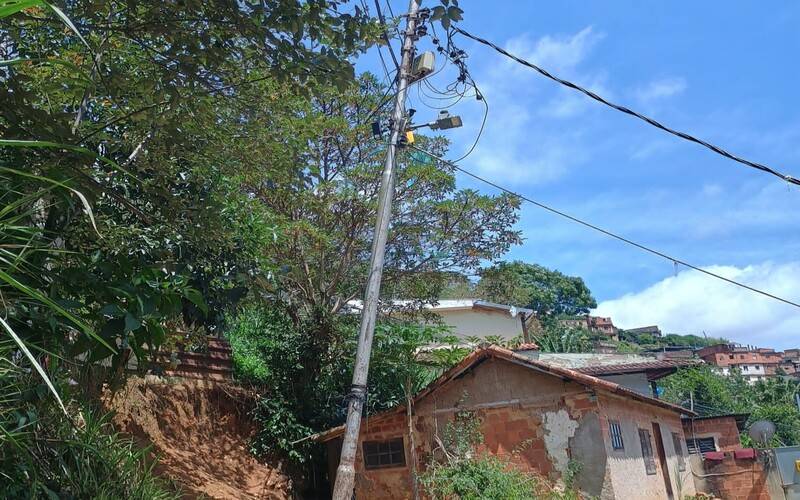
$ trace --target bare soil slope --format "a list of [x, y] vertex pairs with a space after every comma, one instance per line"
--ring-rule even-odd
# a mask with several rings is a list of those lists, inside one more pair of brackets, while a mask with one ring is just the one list
[[271, 465], [261, 463], [247, 451], [247, 442], [254, 429], [246, 414], [252, 403], [252, 396], [242, 389], [224, 382], [215, 382], [204, 380], [184, 380], [177, 383], [168, 383], [156, 378], [131, 377], [124, 388], [117, 392], [106, 405], [116, 413], [113, 422], [118, 430], [132, 436], [144, 445], [152, 444], [154, 453], [159, 456], [158, 471], [181, 485], [189, 498], [240, 499], [291, 499], [291, 481], [281, 469], [281, 464]]

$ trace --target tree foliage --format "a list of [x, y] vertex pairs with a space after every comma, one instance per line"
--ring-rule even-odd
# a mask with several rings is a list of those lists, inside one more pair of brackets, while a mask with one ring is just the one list
[[557, 321], [550, 319], [544, 319], [541, 323], [541, 327], [537, 331], [533, 332], [532, 339], [539, 347], [542, 352], [563, 353], [584, 353], [592, 351], [592, 344], [589, 332], [583, 329], [568, 327]]
[[531, 264], [519, 261], [503, 262], [481, 271], [481, 277], [475, 289], [480, 297], [490, 301], [531, 308], [541, 317], [548, 315], [566, 315], [571, 316], [585, 314], [598, 305], [581, 278], [567, 276], [555, 270], [551, 270], [537, 264]]
[[[317, 85], [346, 87], [354, 82], [350, 57], [372, 42], [379, 28], [359, 9], [347, 9], [337, 0], [237, 2], [107, 2], [67, 1], [60, 9], [46, 2], [4, 2], [0, 11], [0, 187], [0, 313], [4, 335], [12, 335], [18, 348], [3, 352], [3, 367], [26, 355], [30, 369], [48, 383], [67, 418], [47, 420], [35, 412], [3, 422], [2, 446], [4, 463], [39, 464], [45, 471], [48, 460], [60, 458], [59, 473], [43, 480], [39, 493], [81, 497], [102, 496], [137, 498], [136, 492], [123, 490], [136, 482], [114, 466], [115, 441], [71, 442], [82, 434], [69, 434], [77, 409], [55, 390], [60, 380], [79, 377], [78, 362], [93, 363], [113, 355], [115, 364], [124, 362], [127, 349], [134, 349], [142, 367], [149, 351], [160, 347], [177, 328], [200, 324], [212, 328], [246, 290], [267, 279], [273, 268], [263, 253], [264, 241], [276, 237], [272, 217], [229, 177], [238, 174], [221, 152], [241, 139], [226, 134], [225, 121], [234, 121], [241, 90], [260, 81], [277, 81], [288, 95], [310, 95]], [[117, 482], [106, 491], [76, 488], [73, 479], [83, 473], [108, 474]], [[3, 389], [23, 387], [27, 371], [13, 370]], [[53, 427], [53, 434], [29, 432], [42, 426]], [[11, 478], [35, 477], [36, 468]], [[50, 440], [67, 440], [62, 447], [46, 444]], [[96, 445], [91, 461], [82, 455]]]
[[[296, 311], [308, 314], [334, 314], [350, 300], [362, 296], [374, 226], [378, 192], [385, 151], [385, 141], [371, 137], [368, 117], [384, 102], [385, 90], [368, 74], [344, 92], [328, 87], [309, 100], [299, 97], [264, 103], [253, 102], [245, 132], [267, 150], [255, 158], [246, 150], [249, 165], [248, 174], [241, 179], [245, 190], [271, 213], [282, 229], [278, 238], [268, 243], [265, 250], [281, 267], [275, 275], [284, 297]], [[482, 259], [495, 259], [512, 245], [519, 242], [519, 233], [511, 229], [517, 218], [518, 201], [508, 196], [484, 196], [475, 191], [456, 189], [454, 172], [449, 165], [421, 162], [404, 152], [399, 155], [393, 213], [387, 245], [382, 289], [386, 295], [402, 298], [435, 299], [444, 284], [440, 274], [451, 271], [469, 272], [478, 268]], [[419, 144], [441, 155], [447, 144], [442, 138], [419, 137]], [[289, 168], [259, 168], [260, 157], [274, 165], [276, 157]], [[275, 129], [285, 130], [286, 135], [274, 136]]]
[[[736, 370], [726, 376], [718, 373], [709, 365], [702, 365], [695, 367], [682, 369], [663, 380], [664, 398], [687, 407], [693, 402], [696, 411], [702, 415], [718, 415], [728, 413], [750, 413], [748, 424], [765, 419], [773, 422], [777, 429], [773, 444], [777, 446], [800, 444], [800, 412], [794, 399], [800, 391], [800, 382], [791, 379], [772, 377], [751, 384]], [[749, 438], [743, 435], [743, 440], [749, 442]]]
[[[336, 337], [319, 359], [309, 359], [316, 356], [310, 346], [315, 340], [309, 333], [316, 327], [311, 320], [295, 326], [284, 303], [249, 305], [228, 318], [227, 336], [233, 350], [234, 368], [239, 379], [259, 389], [262, 396], [252, 415], [261, 427], [251, 446], [259, 456], [282, 451], [300, 463], [311, 456], [311, 443], [303, 438], [341, 423], [346, 415], [346, 397], [351, 383], [357, 339], [357, 324], [352, 317], [339, 317], [334, 326]], [[377, 324], [370, 368], [370, 383], [366, 409], [371, 414], [404, 404], [407, 398], [429, 383], [443, 370], [466, 353], [451, 346], [454, 340], [444, 327], [387, 321]], [[420, 348], [439, 343], [444, 347], [432, 353], [421, 353]]]

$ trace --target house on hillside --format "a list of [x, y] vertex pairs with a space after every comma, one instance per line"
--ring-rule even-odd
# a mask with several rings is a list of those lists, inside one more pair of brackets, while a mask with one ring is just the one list
[[[527, 345], [523, 349], [512, 351], [494, 346], [479, 348], [414, 396], [411, 416], [407, 415], [405, 405], [362, 420], [356, 463], [356, 498], [411, 498], [413, 471], [422, 471], [436, 451], [441, 433], [458, 413], [470, 412], [478, 419], [484, 437], [482, 451], [507, 458], [524, 470], [535, 472], [555, 480], [562, 479], [576, 463], [579, 471], [573, 482], [585, 493], [605, 499], [651, 499], [682, 498], [695, 493], [691, 472], [687, 467], [687, 453], [681, 415], [694, 415], [691, 411], [653, 397], [647, 382], [649, 369], [629, 363], [608, 363], [603, 366], [584, 361], [550, 359]], [[340, 453], [343, 427], [336, 427], [314, 437], [327, 444], [330, 480], [334, 481]], [[654, 371], [674, 369], [660, 364]], [[593, 369], [597, 375], [585, 373]]]
[[795, 364], [789, 359], [784, 359], [784, 353], [775, 351], [774, 349], [758, 348], [730, 343], [732, 344], [718, 344], [706, 347], [697, 351], [697, 355], [706, 362], [714, 366], [722, 375], [729, 375], [732, 369], [737, 369], [751, 383], [773, 376], [782, 375], [793, 375], [796, 371]]
[[[448, 299], [441, 300], [434, 304], [425, 304], [421, 306], [423, 310], [436, 316], [442, 323], [451, 327], [453, 334], [462, 339], [496, 337], [506, 340], [518, 338], [528, 341], [528, 330], [534, 330], [537, 323], [533, 310], [503, 304], [499, 304], [477, 299]], [[396, 316], [408, 315], [409, 309], [417, 308], [416, 304], [410, 301], [395, 300], [383, 305], [383, 311], [388, 314]], [[351, 311], [357, 312], [362, 309], [362, 300], [353, 300], [347, 303]]]
[[611, 317], [601, 317], [586, 315], [581, 316], [569, 317], [558, 320], [560, 324], [566, 327], [583, 329], [595, 334], [604, 336], [612, 340], [619, 340], [618, 334], [618, 330], [614, 325]]
[[630, 334], [635, 336], [647, 334], [652, 336], [658, 338], [662, 337], [662, 332], [657, 325], [651, 325], [649, 326], [639, 327], [635, 328], [625, 329], [625, 333]]

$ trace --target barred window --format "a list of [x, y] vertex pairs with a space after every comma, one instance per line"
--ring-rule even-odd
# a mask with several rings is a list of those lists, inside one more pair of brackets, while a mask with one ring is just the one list
[[683, 452], [683, 443], [678, 433], [673, 432], [672, 435], [673, 444], [675, 451], [678, 463], [678, 471], [685, 471], [686, 467], [685, 458]]
[[688, 450], [690, 454], [694, 454], [710, 452], [716, 451], [715, 441], [713, 437], [705, 437], [707, 438], [687, 439], [686, 441]]
[[624, 445], [620, 422], [615, 420], [609, 420], [609, 425], [611, 440], [612, 448], [615, 450], [624, 450]]
[[645, 429], [640, 428], [638, 431], [641, 444], [642, 454], [647, 474], [650, 475], [656, 474], [657, 471], [653, 451], [650, 431]]
[[402, 437], [385, 441], [365, 441], [362, 446], [363, 450], [365, 468], [369, 470], [374, 469], [405, 466], [404, 443]]

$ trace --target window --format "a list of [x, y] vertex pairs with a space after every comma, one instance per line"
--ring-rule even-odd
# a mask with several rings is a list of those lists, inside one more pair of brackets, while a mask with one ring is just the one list
[[730, 354], [732, 355], [729, 355], [729, 359], [733, 360], [734, 359], [734, 355]]
[[747, 365], [743, 365], [742, 367], [743, 371], [748, 371], [749, 367]]
[[673, 432], [672, 435], [673, 444], [678, 463], [678, 471], [685, 471], [686, 469], [685, 456], [684, 458], [682, 442], [678, 433]]
[[715, 442], [713, 437], [708, 437], [704, 438], [688, 439], [686, 441], [688, 451], [691, 454], [695, 454], [716, 451], [716, 447]]
[[367, 441], [363, 443], [364, 464], [366, 469], [374, 469], [405, 466], [404, 446], [403, 437], [386, 441]]
[[650, 475], [656, 474], [656, 465], [654, 457], [652, 444], [650, 431], [645, 429], [640, 428], [638, 431], [641, 443], [642, 453], [647, 474]]
[[609, 425], [611, 440], [612, 448], [615, 450], [623, 450], [624, 446], [621, 428], [619, 421], [609, 420]]

